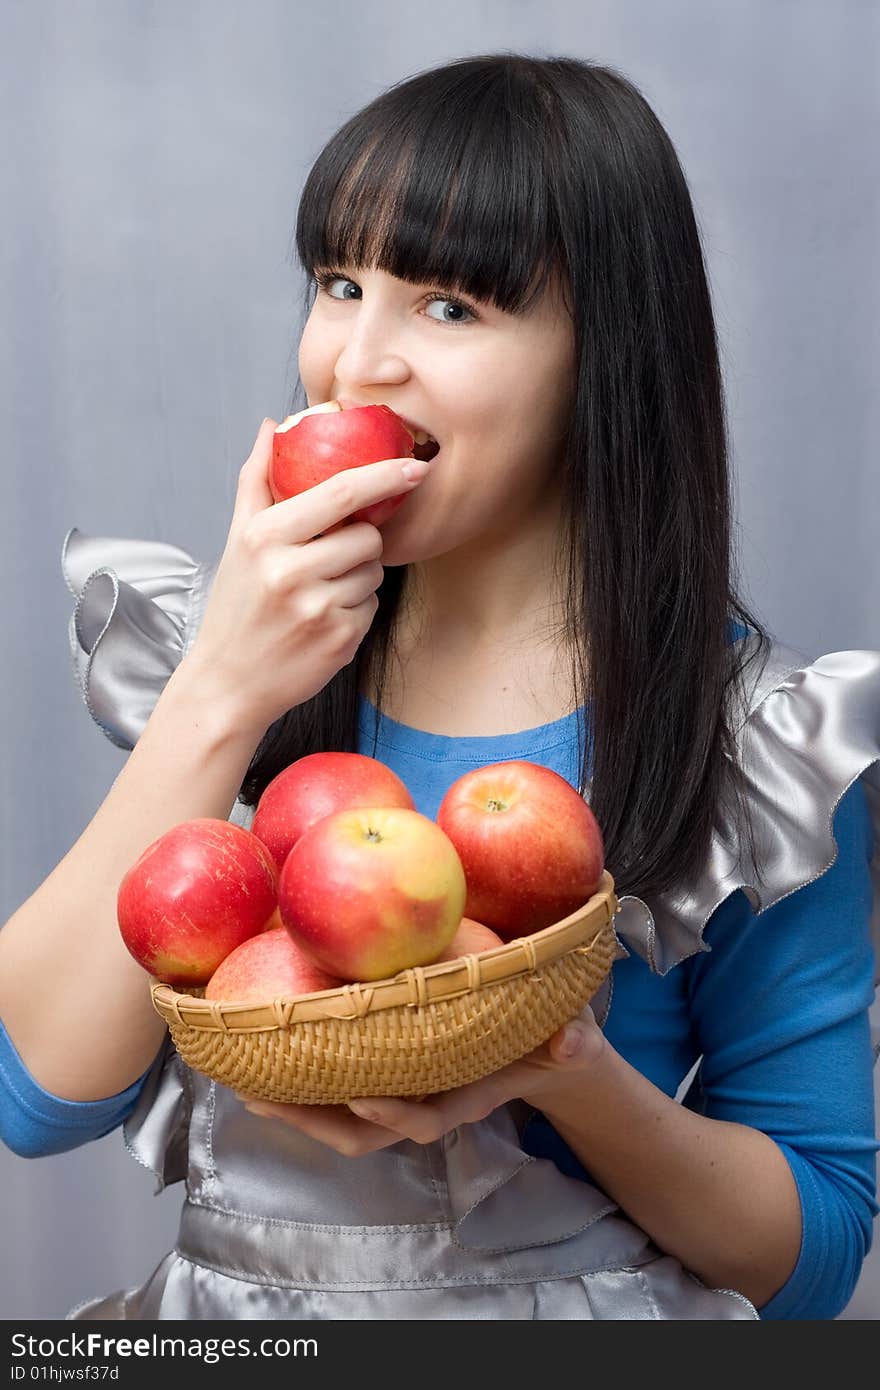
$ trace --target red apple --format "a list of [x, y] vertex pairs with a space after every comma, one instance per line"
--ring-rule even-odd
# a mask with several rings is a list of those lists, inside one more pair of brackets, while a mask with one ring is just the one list
[[586, 902], [596, 890], [603, 871], [604, 847], [599, 827], [587, 803], [563, 777], [548, 768], [526, 761], [514, 760], [483, 766], [463, 775], [448, 788], [435, 818], [457, 849], [464, 868], [468, 888], [465, 913], [490, 927], [506, 940], [533, 933], [568, 916]]
[[281, 926], [250, 938], [235, 948], [216, 968], [205, 989], [205, 999], [264, 1004], [278, 997], [290, 997], [337, 987], [345, 982], [320, 969]]
[[462, 917], [466, 893], [465, 875], [454, 846], [435, 822], [410, 808], [351, 808], [321, 819], [301, 837], [287, 856], [279, 880], [279, 910], [286, 929], [323, 969], [349, 982], [382, 979], [409, 967], [433, 963], [453, 938]]
[[[391, 407], [380, 404], [344, 409], [339, 400], [331, 400], [308, 408], [285, 419], [275, 430], [268, 480], [275, 502], [300, 494], [340, 471], [387, 459], [413, 457], [414, 437]], [[405, 500], [406, 492], [362, 508], [352, 514], [351, 520], [364, 520], [378, 526], [390, 517]]]
[[436, 960], [441, 961], [453, 960], [467, 954], [477, 954], [504, 945], [503, 939], [482, 923], [463, 917], [450, 944]]
[[395, 806], [415, 810], [415, 804], [406, 786], [394, 772], [379, 760], [353, 752], [319, 752], [302, 757], [280, 772], [265, 788], [257, 804], [251, 830], [271, 851], [280, 871], [289, 852], [300, 837], [319, 820], [340, 810], [361, 807]]
[[242, 942], [265, 929], [276, 910], [278, 871], [270, 852], [254, 834], [230, 822], [211, 818], [199, 818], [177, 824], [151, 844], [124, 875], [117, 894], [117, 920], [125, 945], [134, 958], [154, 977], [171, 985], [204, 985], [224, 958]]

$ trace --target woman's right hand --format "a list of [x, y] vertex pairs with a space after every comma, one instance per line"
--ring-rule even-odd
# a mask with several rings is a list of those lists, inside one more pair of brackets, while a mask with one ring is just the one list
[[345, 470], [294, 497], [275, 503], [267, 481], [276, 421], [268, 418], [261, 425], [252, 452], [241, 469], [231, 526], [197, 637], [184, 662], [235, 710], [239, 727], [250, 725], [258, 739], [279, 716], [317, 694], [355, 655], [379, 607], [376, 592], [385, 574], [381, 562], [383, 539], [378, 528], [364, 521], [341, 525], [358, 508], [413, 490], [422, 478], [409, 479], [402, 469], [416, 460], [391, 459]]

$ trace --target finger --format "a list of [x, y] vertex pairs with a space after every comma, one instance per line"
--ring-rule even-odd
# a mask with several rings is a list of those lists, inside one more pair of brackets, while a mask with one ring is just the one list
[[392, 1132], [400, 1138], [406, 1138], [421, 1144], [434, 1142], [463, 1121], [449, 1113], [448, 1108], [435, 1103], [408, 1101], [383, 1097], [379, 1102], [372, 1098], [363, 1102], [350, 1102], [350, 1108], [366, 1121]]
[[504, 1100], [512, 1097], [498, 1095], [497, 1084], [490, 1077], [427, 1099], [411, 1100], [383, 1097], [378, 1099], [373, 1097], [348, 1103], [356, 1114], [374, 1123], [388, 1128], [400, 1135], [420, 1143], [431, 1143], [463, 1123], [472, 1123], [485, 1118]]
[[339, 1137], [340, 1125], [347, 1126], [347, 1133], [352, 1129], [351, 1116], [345, 1105], [311, 1105], [252, 1100], [243, 1096], [244, 1108], [254, 1115], [277, 1119], [302, 1131], [323, 1142]]
[[591, 1005], [587, 1004], [585, 1008], [550, 1037], [546, 1044], [550, 1056], [557, 1064], [568, 1067], [583, 1063], [590, 1065], [596, 1061], [605, 1049], [605, 1036], [597, 1021]]
[[274, 1119], [293, 1127], [345, 1156], [356, 1157], [400, 1142], [400, 1135], [370, 1124], [352, 1114], [345, 1105], [303, 1105], [250, 1100], [246, 1097], [239, 1097], [249, 1112], [257, 1116]]
[[373, 595], [382, 584], [384, 577], [384, 570], [373, 561], [369, 561], [351, 570], [347, 575], [328, 582], [327, 593], [336, 607], [344, 609], [355, 609]]
[[278, 422], [267, 416], [261, 424], [251, 453], [240, 470], [233, 515], [235, 521], [242, 522], [271, 506], [274, 500], [267, 480], [273, 444], [273, 437]]
[[424, 474], [411, 478], [404, 473], [404, 467], [419, 469], [419, 461], [409, 458], [396, 458], [343, 470], [302, 493], [276, 504], [272, 510], [272, 532], [276, 539], [294, 544], [303, 543], [336, 528], [355, 512], [368, 505], [407, 493], [417, 488]]

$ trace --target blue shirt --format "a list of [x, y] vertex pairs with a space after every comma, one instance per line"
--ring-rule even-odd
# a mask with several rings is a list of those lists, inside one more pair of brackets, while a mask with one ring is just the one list
[[[709, 919], [704, 938], [712, 950], [689, 957], [665, 976], [657, 976], [635, 952], [613, 965], [613, 995], [604, 1033], [620, 1054], [670, 1097], [702, 1055], [701, 1069], [686, 1103], [707, 1116], [759, 1128], [776, 1141], [790, 1164], [802, 1205], [803, 1237], [797, 1265], [785, 1286], [759, 1311], [764, 1319], [832, 1319], [849, 1301], [871, 1242], [873, 1217], [877, 1214], [873, 1090], [868, 1011], [873, 995], [873, 953], [870, 939], [872, 826], [862, 783], [858, 779], [841, 799], [833, 822], [839, 857], [822, 876], [756, 916], [741, 890], [724, 900]], [[495, 736], [452, 737], [419, 731], [381, 715], [376, 756], [404, 780], [420, 812], [434, 819], [448, 786], [466, 771], [496, 761], [523, 759], [545, 765], [578, 786], [576, 712], [536, 729]], [[0, 1138], [19, 1155], [38, 1156], [63, 1152], [113, 1131], [133, 1111], [146, 1074], [119, 1095], [87, 1104], [63, 1100], [42, 1089], [31, 1077], [0, 1022]], [[521, 1140], [528, 1153], [553, 1160], [567, 1175], [590, 1177], [542, 1115], [533, 1117]], [[358, 749], [372, 756], [374, 707], [360, 696]]]

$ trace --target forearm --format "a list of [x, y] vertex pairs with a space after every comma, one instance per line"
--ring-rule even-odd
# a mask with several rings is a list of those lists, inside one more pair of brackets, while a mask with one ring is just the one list
[[786, 1283], [797, 1262], [801, 1240], [801, 1213], [797, 1187], [784, 1154], [766, 1134], [744, 1125], [698, 1116], [659, 1090], [607, 1043], [597, 1063], [574, 1089], [569, 1082], [533, 1101], [596, 1181], [655, 1242], [711, 1287], [736, 1288], [760, 1308]]
[[[115, 915], [118, 886], [125, 872], [150, 843], [177, 823], [198, 817], [227, 818], [260, 736], [256, 730], [238, 728], [232, 712], [214, 691], [209, 676], [185, 661], [174, 671], [139, 739], [101, 806], [72, 848], [0, 931], [0, 1017], [32, 1078], [54, 1096], [75, 1101], [92, 1101], [112, 1096], [131, 1085], [153, 1060], [167, 1029], [150, 1002], [147, 973], [126, 950]], [[83, 1010], [83, 1001], [95, 996], [97, 1007]]]

